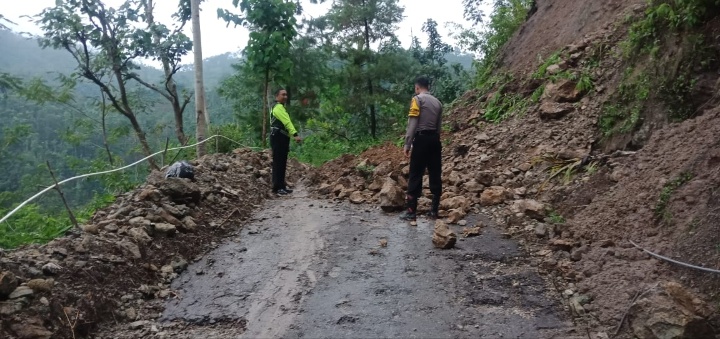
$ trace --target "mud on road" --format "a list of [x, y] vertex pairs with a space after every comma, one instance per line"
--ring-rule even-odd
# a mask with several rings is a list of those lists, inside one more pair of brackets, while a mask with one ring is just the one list
[[[478, 215], [468, 216], [469, 225], [479, 222], [485, 225], [480, 237], [460, 238], [454, 250], [434, 250], [431, 240], [434, 223], [420, 218], [416, 227], [371, 207], [311, 199], [301, 190], [291, 197], [270, 200], [236, 238], [232, 239], [190, 266], [171, 286], [178, 296], [168, 301], [157, 326], [133, 330], [117, 329], [113, 336], [136, 336], [230, 338], [341, 338], [345, 337], [466, 338], [566, 338], [578, 335], [552, 288], [540, 276], [535, 268], [523, 263], [523, 252], [513, 240], [503, 238], [500, 230], [488, 220]], [[461, 227], [451, 225], [459, 235]]]

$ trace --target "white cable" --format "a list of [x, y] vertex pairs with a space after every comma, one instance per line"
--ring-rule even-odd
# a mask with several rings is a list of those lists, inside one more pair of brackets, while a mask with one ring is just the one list
[[[190, 145], [172, 148], [157, 152], [126, 166], [110, 170], [86, 174], [73, 177], [60, 181], [57, 185], [63, 184], [70, 181], [97, 175], [106, 174], [126, 169], [142, 162], [161, 153], [168, 151], [189, 148], [206, 142], [214, 138], [219, 137], [224, 138], [241, 146], [243, 145], [238, 142], [221, 135], [214, 135], [198, 143]], [[39, 192], [20, 204], [1, 219], [0, 218], [0, 223], [4, 222], [11, 216], [27, 204], [46, 192], [56, 187], [56, 185], [54, 184]]]
[[646, 249], [642, 248], [634, 242], [630, 240], [630, 243], [637, 248], [652, 256], [657, 258], [663, 260], [685, 267], [712, 273], [720, 274], [720, 270], [712, 269], [698, 266], [678, 261], [658, 254], [652, 252]]

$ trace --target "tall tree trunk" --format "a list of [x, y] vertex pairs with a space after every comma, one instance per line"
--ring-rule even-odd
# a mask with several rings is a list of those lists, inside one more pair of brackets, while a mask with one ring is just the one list
[[[209, 123], [209, 115], [206, 111], [205, 96], [203, 76], [203, 66], [201, 37], [200, 24], [200, 8], [199, 4], [201, 0], [191, 0], [192, 29], [193, 33], [194, 71], [195, 69], [195, 91], [196, 119], [197, 123], [196, 136], [198, 142], [204, 141], [207, 135]], [[197, 157], [204, 156], [206, 152], [205, 143], [197, 145]]]
[[[148, 156], [152, 154], [152, 151], [147, 141], [145, 132], [142, 129], [134, 114], [127, 116], [130, 121], [133, 128], [141, 144], [144, 153]], [[149, 157], [148, 161], [152, 169], [158, 170], [159, 168], [154, 159]]]
[[106, 116], [107, 110], [105, 93], [101, 90], [102, 104], [102, 117], [101, 121], [102, 127], [102, 136], [103, 144], [107, 154], [110, 166], [114, 166], [114, 163], [107, 139], [106, 122]]
[[[145, 133], [139, 123], [130, 105], [128, 98], [128, 94], [126, 89], [124, 80], [117, 62], [114, 67], [114, 71], [120, 93], [120, 97], [122, 104], [122, 109], [118, 110], [129, 119], [143, 150], [145, 155], [149, 156], [153, 153], [147, 141]], [[160, 170], [154, 159], [151, 156], [148, 160], [151, 169], [156, 170]]]
[[263, 147], [266, 147], [267, 125], [267, 121], [269, 113], [268, 103], [269, 89], [269, 73], [270, 73], [269, 69], [266, 69], [265, 72], [264, 84], [263, 101], [262, 125], [262, 143]]
[[[368, 90], [370, 101], [369, 106], [370, 110], [371, 128], [371, 134], [373, 138], [376, 138], [376, 134], [377, 126], [375, 106], [373, 101], [374, 99], [374, 93], [372, 79], [370, 75], [366, 69], [367, 83]], [[368, 20], [366, 16], [364, 19], [364, 25], [365, 45], [367, 56], [367, 64], [371, 63], [372, 56], [372, 52], [370, 48], [370, 30]], [[365, 3], [363, 0], [363, 6]]]
[[[165, 91], [167, 91], [169, 95], [169, 100], [173, 108], [175, 124], [175, 133], [181, 145], [185, 145], [187, 141], [187, 138], [184, 132], [183, 112], [185, 107], [180, 102], [180, 98], [177, 91], [177, 87], [173, 77], [174, 75], [174, 71], [171, 67], [170, 62], [166, 54], [162, 53], [161, 56], [161, 61], [165, 77]], [[153, 8], [154, 10], [153, 0], [146, 0], [145, 4], [146, 20], [148, 27], [152, 27], [154, 25], [154, 21]], [[156, 46], [160, 46], [160, 37], [155, 30], [153, 32], [153, 41]]]

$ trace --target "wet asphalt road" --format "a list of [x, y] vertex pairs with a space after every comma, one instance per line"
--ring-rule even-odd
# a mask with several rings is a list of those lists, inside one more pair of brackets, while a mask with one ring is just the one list
[[[481, 236], [459, 240], [454, 250], [434, 250], [431, 241], [433, 222], [420, 218], [417, 228], [399, 220], [395, 214], [386, 214], [370, 207], [309, 199], [300, 190], [293, 197], [270, 200], [238, 238], [221, 246], [188, 268], [171, 286], [181, 297], [167, 302], [162, 319], [166, 321], [181, 321], [199, 325], [246, 321], [247, 328], [223, 333], [222, 337], [233, 338], [494, 338], [564, 338], [573, 336], [573, 324], [536, 269], [524, 263], [522, 251], [513, 240], [503, 238], [499, 229], [477, 215], [468, 216], [469, 226], [480, 220], [486, 225]], [[461, 227], [453, 227], [457, 234], [461, 234]], [[387, 241], [387, 247], [379, 245], [382, 239]]]

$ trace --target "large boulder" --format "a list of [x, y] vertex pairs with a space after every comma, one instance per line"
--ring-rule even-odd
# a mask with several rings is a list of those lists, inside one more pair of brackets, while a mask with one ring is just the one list
[[188, 179], [178, 178], [167, 178], [162, 183], [159, 188], [162, 193], [170, 198], [173, 202], [182, 204], [187, 203], [199, 203], [201, 196], [201, 190], [197, 185]]
[[402, 209], [405, 204], [405, 193], [392, 178], [386, 178], [385, 182], [379, 194], [380, 206], [383, 211], [388, 212], [396, 211]]
[[540, 104], [539, 110], [539, 114], [541, 119], [546, 120], [554, 120], [562, 118], [569, 113], [573, 112], [575, 109], [572, 104], [551, 102], [552, 101], [545, 101]]
[[515, 201], [512, 208], [514, 212], [518, 213], [523, 213], [529, 217], [533, 219], [541, 221], [545, 219], [546, 213], [546, 207], [543, 203], [530, 199], [525, 200], [521, 200]]
[[560, 103], [573, 102], [577, 102], [581, 98], [583, 93], [577, 89], [577, 84], [575, 81], [568, 79], [561, 79], [554, 83], [550, 83], [546, 85], [543, 95], [543, 99], [548, 99], [552, 101]]
[[506, 199], [507, 193], [505, 188], [501, 186], [493, 186], [485, 189], [481, 195], [480, 203], [484, 206], [488, 206], [497, 205], [503, 203]]
[[715, 332], [706, 318], [712, 313], [709, 307], [697, 297], [678, 283], [672, 282], [666, 282], [643, 294], [631, 307], [628, 314], [629, 323], [633, 333], [638, 339], [669, 339], [692, 338], [715, 338]]

